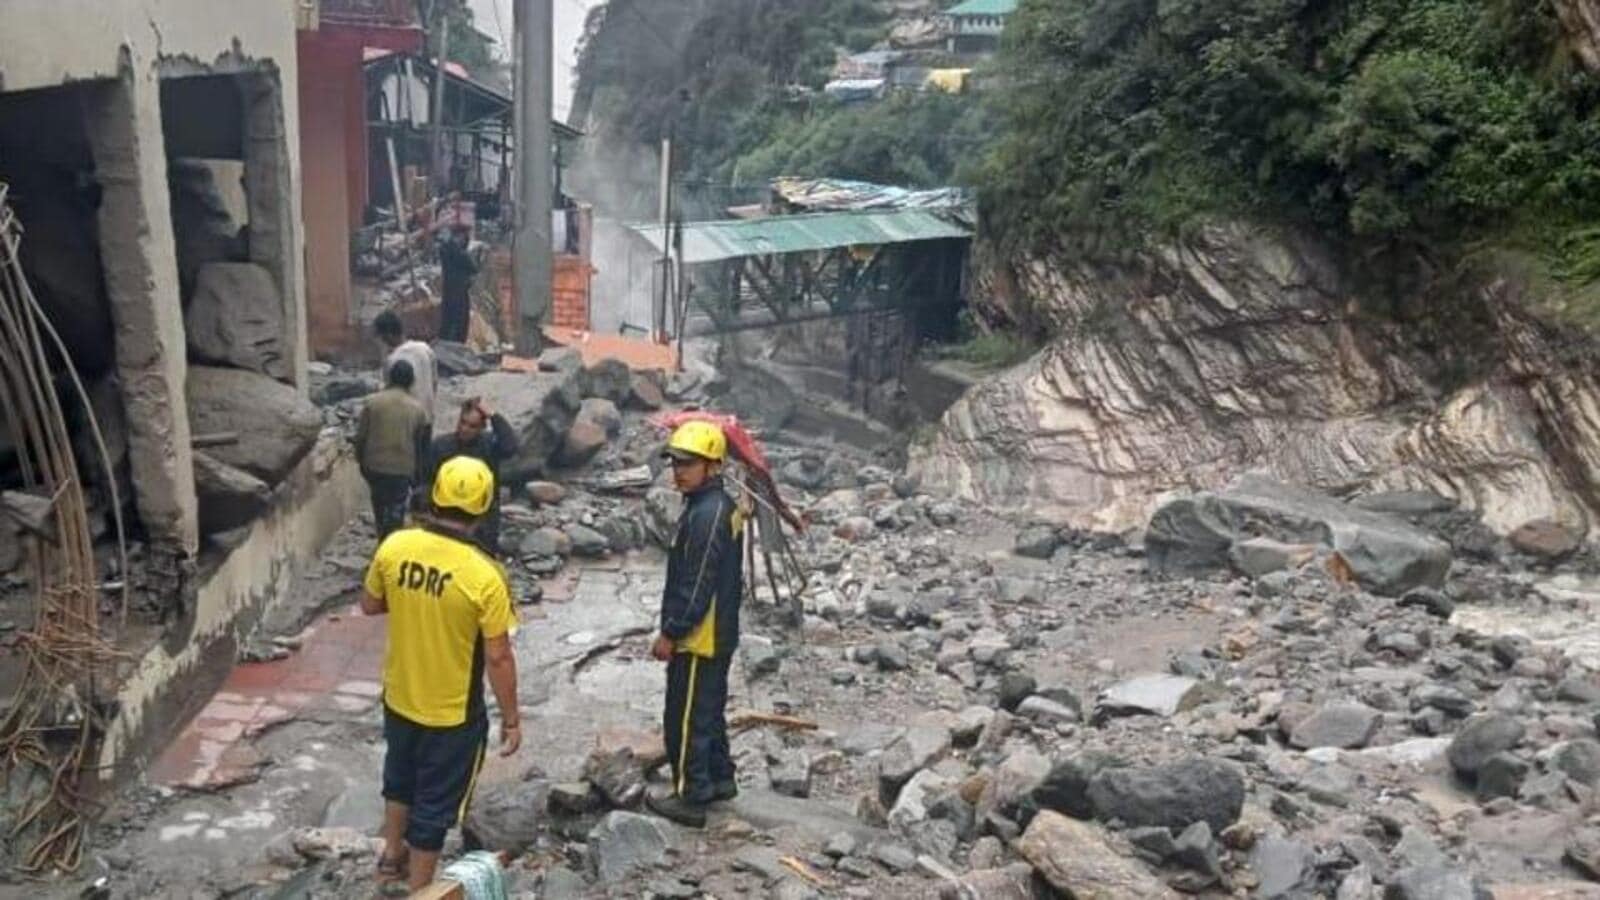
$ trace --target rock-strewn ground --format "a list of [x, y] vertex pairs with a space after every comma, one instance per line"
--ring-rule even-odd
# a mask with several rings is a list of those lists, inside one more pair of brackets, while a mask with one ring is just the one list
[[[508, 564], [526, 612], [519, 642], [530, 747], [487, 777], [471, 825], [484, 842], [520, 853], [512, 870], [517, 896], [1155, 897], [1168, 895], [1365, 898], [1600, 896], [1582, 882], [1600, 871], [1600, 830], [1589, 822], [1600, 774], [1600, 679], [1560, 644], [1470, 629], [1463, 622], [1539, 625], [1583, 618], [1588, 556], [1569, 557], [1554, 588], [1529, 558], [1476, 539], [1477, 557], [1457, 560], [1443, 587], [1381, 598], [1361, 590], [1325, 550], [1250, 544], [1257, 577], [1151, 575], [1140, 542], [1000, 518], [978, 507], [923, 493], [914, 481], [844, 448], [811, 446], [792, 436], [768, 436], [775, 465], [814, 525], [797, 547], [812, 576], [800, 624], [763, 586], [747, 611], [731, 709], [793, 715], [817, 728], [748, 727], [734, 738], [743, 794], [696, 834], [640, 814], [641, 787], [662, 787], [655, 709], [660, 674], [644, 653], [661, 563], [653, 542], [671, 528], [674, 499], [660, 488], [600, 491], [594, 478], [648, 461], [657, 436], [631, 411], [586, 469], [551, 473], [506, 505]], [[292, 722], [261, 737], [272, 765], [256, 781], [206, 797], [138, 787], [119, 802], [84, 875], [110, 874], [114, 896], [356, 896], [366, 889], [373, 844], [350, 805], [373, 791], [380, 744], [371, 707], [351, 715]], [[369, 532], [358, 522], [307, 586], [305, 611], [275, 611], [251, 651], [265, 657], [296, 652], [271, 631], [294, 632], [316, 608], [349, 599]], [[287, 791], [268, 839], [195, 860], [193, 843], [154, 838], [186, 822], [224, 822], [224, 809], [270, 802]], [[337, 768], [287, 787], [286, 770]], [[1446, 539], [1461, 544], [1461, 522], [1449, 518]]]

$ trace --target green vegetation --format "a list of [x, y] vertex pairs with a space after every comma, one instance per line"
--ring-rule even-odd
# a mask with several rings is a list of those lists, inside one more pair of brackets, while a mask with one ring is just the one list
[[[433, 25], [441, 13], [448, 18], [450, 25], [449, 59], [463, 66], [477, 80], [506, 90], [510, 89], [509, 69], [497, 59], [493, 48], [500, 25], [509, 30], [511, 22], [485, 24], [476, 22], [472, 9], [466, 5], [465, 0], [417, 0], [418, 22], [427, 23], [428, 32], [426, 52], [432, 59], [438, 56], [441, 30]], [[496, 37], [492, 39], [483, 28], [495, 29]]]
[[1211, 214], [1240, 212], [1307, 225], [1354, 242], [1380, 246], [1462, 247], [1485, 238], [1521, 243], [1571, 257], [1564, 267], [1579, 277], [1600, 259], [1595, 234], [1571, 230], [1600, 211], [1600, 82], [1572, 71], [1549, 0], [1026, 0], [1008, 31], [999, 69], [1013, 84], [998, 94], [1003, 129], [979, 176], [987, 223], [1003, 238], [1027, 244], [1107, 246], [1180, 230]]
[[957, 360], [979, 368], [999, 370], [1011, 367], [1024, 361], [1039, 351], [1043, 345], [1041, 341], [1018, 331], [985, 330], [978, 327], [970, 310], [964, 310], [961, 315], [958, 339], [953, 343], [939, 347], [934, 351], [940, 357]]
[[839, 53], [867, 50], [886, 38], [889, 20], [874, 0], [613, 0], [593, 14], [580, 55], [578, 108], [589, 111], [591, 126], [601, 140], [654, 147], [670, 130], [675, 136], [685, 181], [759, 186], [775, 175], [828, 175], [912, 186], [950, 185], [962, 175], [964, 164], [977, 160], [993, 128], [978, 98], [901, 92], [883, 102], [844, 105], [820, 95]]

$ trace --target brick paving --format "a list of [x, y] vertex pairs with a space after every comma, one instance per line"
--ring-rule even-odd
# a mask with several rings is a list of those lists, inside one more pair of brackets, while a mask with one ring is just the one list
[[320, 620], [304, 637], [301, 648], [284, 660], [241, 664], [235, 667], [217, 693], [166, 749], [147, 773], [149, 782], [175, 787], [214, 790], [248, 780], [265, 761], [250, 742], [263, 731], [307, 713], [358, 716], [374, 710], [381, 694], [381, 668], [385, 645], [385, 618], [363, 616], [353, 608], [350, 612]]

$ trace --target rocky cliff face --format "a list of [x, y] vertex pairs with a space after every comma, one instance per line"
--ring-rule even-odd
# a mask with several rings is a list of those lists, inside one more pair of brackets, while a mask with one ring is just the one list
[[1501, 533], [1546, 516], [1584, 530], [1600, 508], [1600, 381], [1557, 349], [1556, 334], [1518, 311], [1516, 287], [1500, 282], [1474, 291], [1464, 304], [1477, 312], [1471, 377], [1441, 364], [1389, 321], [1361, 313], [1362, 298], [1318, 243], [1241, 226], [1213, 228], [1184, 247], [1169, 248], [1135, 265], [1092, 265], [1062, 257], [992, 267], [978, 292], [999, 316], [1017, 316], [1021, 300], [1058, 338], [1028, 362], [975, 388], [948, 411], [935, 435], [912, 450], [912, 466], [928, 483], [1004, 507], [1025, 507], [1079, 526], [1120, 529], [1143, 524], [1155, 505], [1172, 493], [1214, 488], [1249, 470], [1343, 494], [1409, 489], [1429, 489], [1479, 511]]
[[1600, 0], [1557, 0], [1556, 8], [1576, 54], [1591, 71], [1600, 71]]

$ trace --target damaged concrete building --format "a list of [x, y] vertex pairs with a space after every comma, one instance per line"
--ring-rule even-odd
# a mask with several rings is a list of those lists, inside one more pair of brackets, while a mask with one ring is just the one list
[[[214, 661], [232, 662], [232, 628], [291, 579], [297, 565], [347, 518], [359, 481], [339, 448], [324, 437], [320, 412], [306, 400], [307, 349], [301, 215], [295, 1], [229, 4], [224, 15], [208, 0], [9, 0], [0, 13], [0, 173], [22, 228], [21, 267], [86, 385], [113, 456], [114, 486], [78, 451], [78, 469], [89, 493], [97, 553], [113, 541], [110, 497], [121, 494], [133, 562], [127, 572], [105, 571], [108, 582], [128, 581], [136, 590], [130, 627], [112, 636], [127, 659], [102, 690], [111, 716], [100, 759], [106, 770], [134, 763], [142, 741], [162, 734], [208, 692], [206, 679], [190, 677]], [[17, 628], [30, 617], [24, 553], [6, 552], [12, 573], [0, 611]], [[16, 485], [16, 454], [0, 447], [0, 486]], [[86, 410], [62, 397], [76, 441]], [[19, 664], [16, 654], [0, 653], [0, 669]]]

